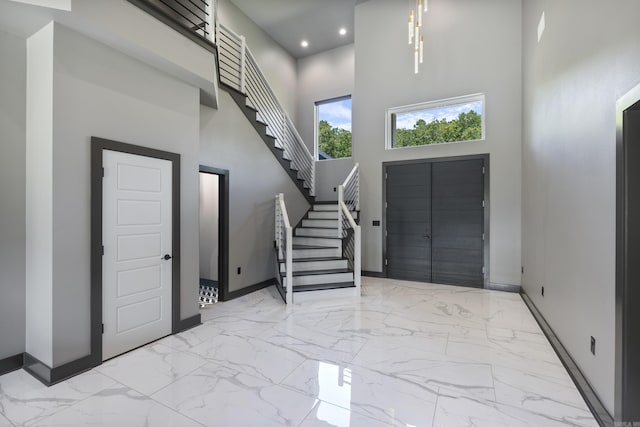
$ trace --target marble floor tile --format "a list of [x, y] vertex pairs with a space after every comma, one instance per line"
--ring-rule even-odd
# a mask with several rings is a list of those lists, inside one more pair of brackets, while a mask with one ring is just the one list
[[203, 343], [217, 335], [222, 334], [222, 329], [213, 323], [207, 322], [178, 334], [169, 336], [158, 341], [158, 343], [162, 344], [180, 351], [186, 351], [193, 347]]
[[561, 377], [565, 376], [565, 370], [559, 359], [548, 342], [536, 342], [493, 340], [483, 340], [472, 337], [461, 337], [450, 334], [447, 346], [447, 356], [498, 366], [509, 367], [543, 375]]
[[208, 364], [191, 374], [182, 378], [154, 395], [154, 399], [183, 414], [208, 426], [259, 426], [263, 427], [278, 426], [298, 426], [316, 404], [316, 399], [220, 365]]
[[412, 382], [357, 366], [347, 366], [309, 360], [296, 369], [282, 384], [283, 385], [347, 410], [376, 419], [392, 426], [417, 426], [430, 425], [435, 407], [437, 393]]
[[13, 427], [13, 424], [5, 417], [1, 414], [0, 415], [0, 427]]
[[5, 417], [16, 426], [30, 425], [45, 417], [49, 416], [90, 396], [116, 384], [113, 380], [95, 371], [88, 372], [50, 387], [45, 386], [25, 371], [19, 370], [0, 376], [0, 415]]
[[273, 383], [278, 384], [305, 360], [305, 356], [298, 352], [283, 347], [274, 343], [266, 342], [256, 338], [248, 338], [240, 336], [221, 334], [204, 343], [192, 348], [190, 352], [208, 360], [230, 367], [239, 371]]
[[490, 401], [485, 401], [465, 396], [442, 396], [438, 397], [433, 426], [438, 427], [466, 427], [470, 426], [479, 427], [566, 427], [583, 426], [596, 427], [597, 423], [591, 418], [590, 420], [584, 419], [577, 420], [570, 417], [558, 417], [545, 412], [539, 413], [528, 411], [521, 408]]
[[300, 425], [300, 427], [388, 427], [390, 424], [373, 419], [334, 405], [330, 404], [326, 402], [320, 401]]
[[368, 343], [353, 360], [352, 364], [387, 374], [403, 380], [411, 382], [429, 390], [443, 392], [450, 389], [457, 394], [466, 394], [478, 398], [491, 400], [495, 398], [491, 365], [424, 351], [411, 347], [395, 347], [382, 351], [377, 347]]
[[501, 367], [494, 367], [493, 370], [497, 402], [527, 411], [537, 415], [562, 421], [570, 425], [583, 426], [596, 426], [587, 406], [579, 393], [576, 389], [568, 375], [561, 379], [542, 376], [527, 372]]
[[203, 425], [152, 400], [148, 397], [126, 387], [120, 385], [102, 391], [75, 405], [57, 413], [48, 418], [40, 420], [32, 426], [36, 427], [85, 426], [147, 427], [201, 427]]
[[362, 298], [349, 298], [285, 305], [273, 287], [200, 310], [204, 324], [122, 355], [49, 389], [22, 370], [0, 376], [0, 427], [59, 426], [250, 426], [355, 427], [408, 426], [473, 427], [563, 426], [596, 427], [595, 420], [544, 335], [518, 294], [444, 285], [400, 281], [364, 277]]
[[96, 370], [141, 393], [149, 395], [170, 384], [179, 378], [205, 364], [206, 360], [193, 354], [176, 350], [163, 344], [155, 343], [108, 361], [99, 366]]

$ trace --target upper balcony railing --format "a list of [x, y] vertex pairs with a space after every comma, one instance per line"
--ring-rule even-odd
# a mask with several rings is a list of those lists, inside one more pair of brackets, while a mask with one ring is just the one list
[[139, 7], [184, 35], [201, 44], [206, 48], [216, 44], [215, 32], [217, 16], [216, 0], [126, 0]]

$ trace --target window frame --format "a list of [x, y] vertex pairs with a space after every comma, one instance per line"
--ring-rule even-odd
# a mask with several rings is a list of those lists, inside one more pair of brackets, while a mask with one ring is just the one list
[[[385, 150], [408, 149], [448, 145], [453, 144], [473, 142], [482, 142], [486, 140], [486, 97], [484, 93], [475, 93], [477, 94], [466, 95], [424, 102], [396, 107], [388, 108], [386, 112], [385, 125]], [[403, 113], [433, 109], [462, 104], [470, 103], [471, 102], [481, 102], [482, 107], [481, 122], [481, 128], [482, 134], [480, 139], [457, 141], [444, 142], [435, 144], [427, 144], [414, 146], [400, 147], [394, 146], [396, 123], [394, 117]]]
[[[314, 150], [313, 154], [314, 158], [314, 161], [320, 161], [335, 160], [348, 159], [353, 158], [353, 130], [351, 131], [352, 137], [351, 153], [352, 153], [350, 157], [337, 158], [323, 159], [319, 159], [319, 107], [322, 105], [337, 102], [343, 101], [349, 99], [352, 101], [352, 97], [351, 93], [346, 95], [326, 99], [314, 102]], [[353, 126], [353, 105], [352, 103], [351, 114], [351, 123]]]

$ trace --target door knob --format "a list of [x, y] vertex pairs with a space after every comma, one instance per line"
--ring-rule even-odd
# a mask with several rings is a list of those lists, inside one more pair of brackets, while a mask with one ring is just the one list
[[168, 260], [172, 259], [172, 256], [168, 254], [165, 254], [163, 258], [160, 259]]

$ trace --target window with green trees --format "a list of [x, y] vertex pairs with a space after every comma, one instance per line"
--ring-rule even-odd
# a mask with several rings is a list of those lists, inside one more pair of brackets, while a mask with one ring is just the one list
[[352, 104], [350, 96], [323, 101], [316, 102], [316, 129], [318, 160], [322, 160], [352, 157], [351, 109]]
[[484, 140], [484, 95], [473, 95], [464, 97], [455, 98], [390, 109], [388, 115], [390, 134], [387, 139], [387, 148], [398, 148], [477, 140]]

